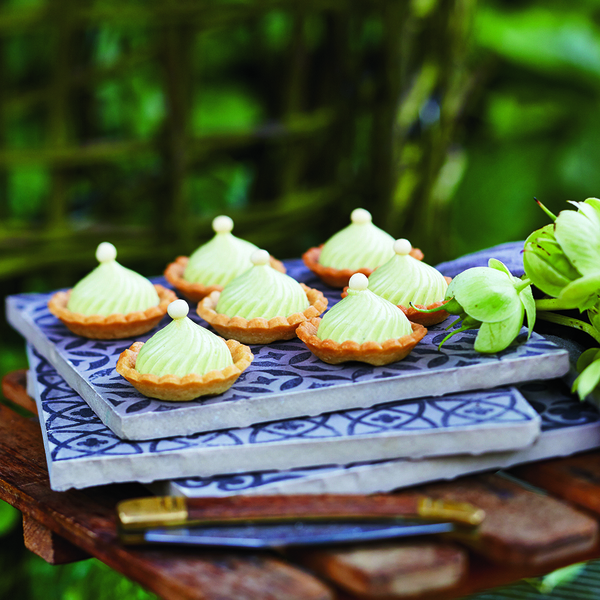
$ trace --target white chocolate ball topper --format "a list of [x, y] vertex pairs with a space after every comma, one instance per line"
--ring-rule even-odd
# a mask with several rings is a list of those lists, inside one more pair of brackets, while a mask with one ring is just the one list
[[170, 303], [167, 310], [170, 317], [175, 320], [184, 318], [188, 315], [189, 311], [189, 306], [185, 300], [181, 299], [178, 299]]
[[368, 289], [368, 277], [361, 273], [356, 273], [350, 278], [349, 283], [349, 289], [355, 291], [363, 291]]
[[266, 250], [260, 249], [253, 252], [251, 256], [251, 262], [256, 266], [263, 266], [269, 264], [270, 260], [270, 255]]
[[215, 218], [212, 223], [213, 230], [217, 233], [229, 233], [232, 231], [234, 224], [233, 220], [229, 217], [224, 215], [220, 215]]
[[406, 239], [403, 238], [395, 240], [393, 247], [394, 252], [398, 255], [409, 255], [412, 249], [412, 244]]
[[97, 248], [96, 253], [96, 259], [101, 263], [109, 262], [115, 260], [117, 255], [117, 251], [115, 247], [112, 243], [106, 242], [101, 242]]
[[351, 219], [352, 223], [360, 225], [370, 223], [372, 222], [372, 216], [370, 212], [366, 210], [361, 208], [356, 208], [358, 209], [353, 210], [351, 214]]

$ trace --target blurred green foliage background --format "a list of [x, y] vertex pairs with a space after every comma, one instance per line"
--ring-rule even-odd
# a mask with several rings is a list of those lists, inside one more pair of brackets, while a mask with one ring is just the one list
[[[600, 194], [600, 0], [448, 0], [283, 2], [275, 0], [204, 0], [166, 3], [129, 0], [3, 0], [0, 4], [0, 279], [5, 294], [67, 287], [93, 266], [93, 248], [105, 238], [118, 245], [121, 262], [148, 275], [158, 274], [176, 255], [189, 253], [210, 235], [209, 222], [216, 214], [227, 213], [236, 219], [236, 232], [283, 258], [297, 256], [346, 224], [351, 209], [361, 205], [374, 213], [375, 222], [397, 237], [408, 236], [432, 264], [499, 243], [520, 239], [548, 221], [532, 200], [537, 197], [556, 213], [566, 202]], [[0, 503], [0, 598], [143, 598], [151, 596], [95, 561], [51, 568], [23, 548], [17, 511]], [[26, 366], [22, 340], [3, 322], [0, 327], [0, 374]]]

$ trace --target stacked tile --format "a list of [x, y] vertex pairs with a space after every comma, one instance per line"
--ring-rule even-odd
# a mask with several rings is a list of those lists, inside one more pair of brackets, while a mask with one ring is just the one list
[[[463, 332], [438, 351], [445, 324], [434, 326], [412, 354], [401, 362], [379, 367], [354, 363], [328, 365], [315, 358], [298, 339], [251, 347], [256, 359], [226, 394], [190, 402], [166, 402], [142, 396], [114, 371], [117, 358], [132, 340], [88, 340], [72, 334], [47, 311], [48, 294], [11, 296], [7, 300], [7, 316], [12, 325], [24, 335], [30, 347], [30, 391], [38, 403], [53, 488], [59, 490], [133, 480], [148, 483], [173, 479], [159, 489], [185, 495], [213, 495], [242, 493], [357, 492], [380, 491], [585, 449], [597, 445], [598, 419], [595, 409], [580, 405], [552, 383], [550, 395], [543, 383], [512, 385], [564, 375], [569, 368], [568, 353], [537, 334], [495, 355], [482, 355], [472, 351], [473, 332]], [[285, 264], [293, 278], [324, 291], [332, 305], [340, 295], [321, 284], [298, 260]], [[449, 276], [458, 264], [448, 263], [441, 268]], [[517, 257], [518, 248], [506, 247], [500, 250]], [[484, 262], [493, 250], [474, 258]], [[574, 426], [581, 433], [572, 436]]]

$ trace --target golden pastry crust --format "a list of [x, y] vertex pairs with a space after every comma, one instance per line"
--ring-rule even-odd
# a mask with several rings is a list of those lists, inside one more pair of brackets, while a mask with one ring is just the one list
[[[327, 267], [322, 265], [318, 262], [324, 244], [311, 248], [305, 252], [302, 256], [303, 261], [307, 267], [319, 277], [323, 282], [332, 287], [338, 288], [342, 288], [348, 285], [350, 277], [356, 273], [364, 273], [367, 277], [375, 270], [370, 268], [361, 268], [356, 270], [346, 269], [336, 269], [332, 267]], [[422, 260], [424, 256], [421, 250], [413, 247], [409, 254], [418, 260]]]
[[254, 357], [250, 349], [234, 340], [227, 340], [226, 343], [229, 349], [234, 364], [220, 370], [213, 370], [202, 376], [193, 374], [182, 377], [167, 375], [160, 377], [153, 375], [139, 373], [135, 368], [136, 360], [144, 342], [135, 342], [132, 346], [121, 353], [117, 363], [116, 370], [134, 387], [145, 396], [170, 401], [189, 401], [204, 395], [210, 395], [221, 394], [231, 387], [240, 375], [251, 363]]
[[349, 361], [365, 362], [373, 365], [380, 366], [401, 360], [407, 356], [421, 339], [426, 335], [428, 329], [417, 323], [411, 323], [413, 333], [399, 338], [392, 338], [381, 343], [373, 342], [367, 342], [360, 344], [349, 340], [340, 344], [330, 339], [322, 340], [316, 336], [321, 318], [313, 318], [299, 325], [296, 335], [306, 344], [310, 351], [323, 361], [330, 364], [336, 364]]
[[[423, 313], [416, 309], [431, 310], [445, 304], [448, 300], [445, 301], [440, 301], [426, 306], [424, 305], [412, 305], [408, 307], [401, 305], [397, 305], [411, 322], [420, 324], [426, 327], [434, 325], [442, 322], [449, 316], [448, 312], [444, 310], [431, 313]], [[345, 287], [342, 293], [342, 298], [346, 298], [348, 287]], [[449, 285], [452, 280], [452, 278], [444, 277], [444, 278]]]
[[58, 292], [53, 295], [48, 303], [48, 308], [52, 314], [59, 318], [70, 331], [80, 336], [92, 339], [120, 339], [143, 334], [157, 326], [160, 321], [166, 314], [168, 305], [178, 298], [176, 294], [171, 290], [155, 283], [155, 288], [160, 300], [159, 304], [142, 311], [137, 311], [123, 315], [115, 313], [107, 316], [95, 315], [85, 315], [71, 311], [67, 307], [71, 290], [64, 292]]
[[234, 339], [244, 343], [259, 344], [266, 344], [278, 340], [286, 340], [294, 338], [299, 324], [323, 313], [327, 307], [328, 302], [321, 291], [309, 287], [301, 283], [302, 287], [306, 294], [310, 305], [305, 311], [296, 313], [286, 317], [275, 317], [268, 320], [264, 318], [256, 318], [248, 320], [237, 316], [232, 317], [216, 312], [215, 309], [221, 292], [213, 292], [199, 303], [197, 309], [198, 315], [210, 324], [222, 337]]
[[[206, 286], [200, 283], [192, 283], [184, 279], [183, 276], [186, 267], [189, 261], [189, 257], [185, 256], [180, 256], [174, 262], [169, 264], [165, 270], [164, 275], [167, 281], [192, 302], [197, 302], [207, 296], [214, 291], [222, 291], [223, 286], [217, 285]], [[286, 269], [282, 262], [270, 256], [270, 263], [271, 267], [282, 273], [286, 273]]]

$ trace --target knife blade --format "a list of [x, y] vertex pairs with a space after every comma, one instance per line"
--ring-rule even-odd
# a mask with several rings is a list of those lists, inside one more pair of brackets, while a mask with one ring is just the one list
[[313, 523], [301, 522], [282, 524], [251, 524], [231, 526], [214, 526], [175, 528], [159, 528], [136, 532], [121, 531], [121, 540], [128, 544], [165, 544], [203, 546], [215, 546], [260, 549], [274, 549], [310, 545], [327, 545], [354, 542], [365, 542], [437, 534], [450, 533], [454, 531], [455, 525], [451, 523], [424, 523], [420, 521], [407, 520], [384, 523], [363, 522], [343, 523]]
[[267, 523], [290, 521], [335, 520], [377, 520], [413, 517], [428, 520], [453, 522], [471, 526], [479, 525], [485, 516], [484, 512], [471, 504], [437, 500], [418, 494], [398, 494], [353, 495], [323, 494], [252, 496], [236, 496], [212, 498], [187, 498], [180, 496], [150, 497], [126, 500], [118, 504], [117, 510], [120, 526], [123, 531], [138, 531], [152, 528], [186, 526], [201, 524], [211, 525], [254, 522]]

